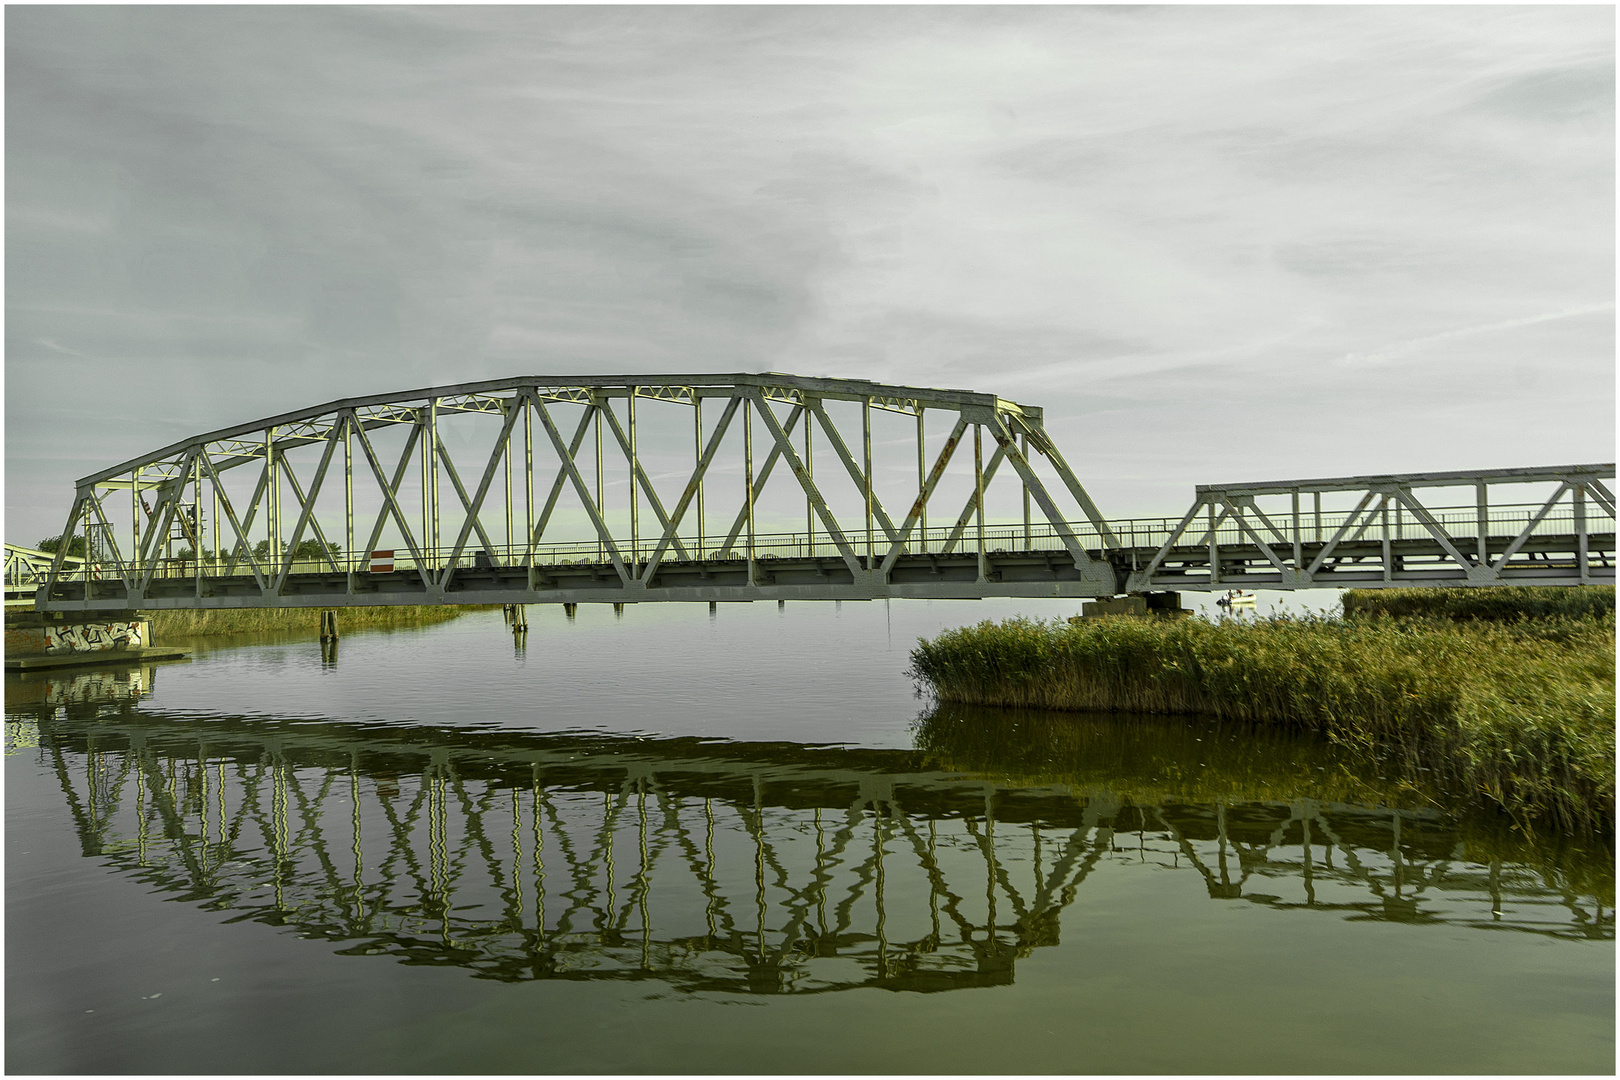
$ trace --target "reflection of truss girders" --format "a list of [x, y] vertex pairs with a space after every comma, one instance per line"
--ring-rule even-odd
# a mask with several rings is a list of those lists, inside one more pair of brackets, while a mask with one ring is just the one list
[[[1040, 410], [984, 394], [770, 374], [764, 375], [511, 379], [344, 400], [195, 437], [80, 479], [64, 533], [93, 532], [103, 541], [93, 571], [59, 559], [39, 595], [42, 606], [64, 611], [144, 607], [339, 606], [402, 603], [874, 598], [879, 596], [1112, 595], [1118, 582], [1102, 554], [1119, 543], [1043, 428]], [[672, 504], [656, 491], [637, 413], [651, 405], [685, 407], [691, 414], [690, 471]], [[875, 452], [894, 442], [873, 439], [873, 413], [901, 414], [915, 421], [916, 489], [907, 513], [895, 518], [877, 492]], [[773, 472], [803, 501], [804, 532], [763, 534], [755, 510]], [[1023, 494], [1023, 528], [987, 529], [984, 490], [1005, 460]], [[742, 473], [740, 506], [728, 531], [711, 531], [704, 496], [719, 472]], [[972, 487], [949, 527], [928, 526], [930, 508], [948, 475]], [[457, 465], [445, 436], [446, 424], [481, 421], [475, 460]], [[935, 454], [926, 441], [925, 413], [945, 413], [953, 427]], [[829, 402], [858, 405], [858, 437], [840, 429]], [[1016, 548], [1041, 553], [1010, 568], [995, 559], [1011, 531]], [[617, 504], [610, 507], [603, 477], [608, 461], [627, 476]], [[561, 502], [583, 536], [557, 538]], [[818, 440], [837, 461], [816, 471], [814, 455]], [[1063, 490], [1078, 509], [1065, 512], [1052, 490]], [[973, 454], [956, 453], [972, 428]], [[1036, 463], [1061, 485], [1049, 491]], [[386, 542], [393, 559], [370, 558]], [[653, 447], [665, 462], [673, 448]]]
[[[1130, 591], [1247, 588], [1290, 589], [1328, 587], [1612, 583], [1615, 579], [1614, 493], [1602, 481], [1615, 478], [1613, 463], [1557, 467], [1396, 475], [1224, 485], [1199, 485], [1193, 505], [1128, 582]], [[1357, 500], [1350, 511], [1323, 511], [1323, 496]], [[1534, 491], [1531, 502], [1507, 502], [1528, 484], [1552, 489], [1548, 496]], [[1461, 488], [1473, 496], [1467, 506], [1440, 503]]]
[[203, 725], [102, 709], [61, 717], [54, 708], [40, 711], [40, 754], [55, 767], [85, 853], [194, 903], [348, 943], [343, 951], [463, 965], [481, 976], [509, 980], [658, 978], [688, 989], [756, 993], [813, 993], [863, 986], [926, 991], [1010, 983], [1017, 958], [1059, 941], [1059, 920], [1090, 876], [1114, 861], [1151, 861], [1173, 871], [1162, 882], [1230, 899], [1372, 919], [1436, 921], [1570, 938], [1612, 938], [1613, 912], [1526, 867], [1469, 864], [1439, 815], [1312, 803], [1132, 806], [1105, 792], [1001, 788], [954, 774], [904, 770], [909, 754], [742, 745], [721, 750], [694, 740], [638, 741], [494, 734], [457, 741], [433, 729], [391, 731], [231, 720]]

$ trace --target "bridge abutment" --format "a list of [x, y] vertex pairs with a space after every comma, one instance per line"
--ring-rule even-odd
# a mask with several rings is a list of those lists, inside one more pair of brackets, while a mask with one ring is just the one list
[[31, 611], [7, 612], [5, 631], [5, 668], [10, 671], [94, 664], [118, 664], [137, 660], [178, 658], [185, 655], [181, 651], [157, 649], [152, 643], [150, 617], [143, 612], [128, 612], [105, 618], [74, 617]]
[[1082, 604], [1082, 618], [1119, 615], [1150, 617], [1182, 618], [1192, 615], [1192, 609], [1182, 607], [1179, 593], [1172, 591], [1137, 593], [1117, 597], [1103, 598]]

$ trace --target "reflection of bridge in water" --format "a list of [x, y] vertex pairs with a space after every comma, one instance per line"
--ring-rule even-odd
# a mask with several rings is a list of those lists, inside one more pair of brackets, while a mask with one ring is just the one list
[[170, 717], [134, 707], [144, 682], [118, 702], [58, 688], [8, 693], [8, 735], [37, 724], [37, 752], [58, 777], [85, 853], [176, 899], [338, 943], [347, 955], [391, 954], [406, 963], [459, 965], [489, 979], [660, 980], [686, 990], [798, 994], [859, 987], [930, 991], [1011, 983], [1017, 959], [1059, 941], [1060, 920], [1097, 874], [1152, 864], [1164, 889], [1356, 918], [1512, 930], [1559, 938], [1612, 938], [1614, 913], [1558, 876], [1473, 853], [1441, 814], [1312, 802], [1132, 805], [1102, 790], [1003, 786], [929, 762], [921, 752], [353, 724], [279, 719]]

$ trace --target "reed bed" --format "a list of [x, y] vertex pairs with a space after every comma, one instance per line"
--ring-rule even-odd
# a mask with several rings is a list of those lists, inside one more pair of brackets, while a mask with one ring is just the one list
[[1568, 616], [1504, 623], [1369, 616], [1343, 620], [1318, 616], [1221, 622], [1102, 618], [1074, 623], [1019, 618], [949, 631], [915, 649], [909, 674], [940, 701], [1017, 708], [1200, 715], [1258, 724], [1279, 724], [1323, 734], [1335, 744], [1386, 764], [1390, 774], [1441, 784], [1446, 790], [1493, 803], [1523, 821], [1582, 831], [1613, 829], [1615, 789], [1614, 622], [1610, 619]]
[[1455, 620], [1510, 621], [1561, 616], [1615, 619], [1616, 591], [1614, 586], [1557, 587], [1553, 586], [1507, 586], [1484, 588], [1413, 588], [1345, 591], [1341, 600], [1345, 617], [1384, 616], [1449, 618]]
[[[231, 608], [217, 609], [156, 611], [149, 614], [153, 641], [240, 634], [293, 633], [318, 634], [321, 608], [281, 609]], [[483, 605], [410, 605], [348, 608], [337, 609], [339, 634], [362, 629], [381, 629], [428, 625], [453, 619], [472, 610], [483, 610]]]

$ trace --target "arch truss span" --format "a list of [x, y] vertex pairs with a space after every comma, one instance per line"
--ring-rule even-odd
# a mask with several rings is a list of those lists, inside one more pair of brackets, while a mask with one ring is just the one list
[[196, 436], [81, 479], [62, 536], [83, 536], [86, 563], [55, 560], [36, 596], [37, 606], [55, 611], [219, 607], [318, 607], [437, 603], [536, 603], [1113, 595], [1121, 584], [1113, 567], [1119, 541], [1045, 430], [1040, 409], [987, 394], [776, 374], [527, 377], [348, 399]]

